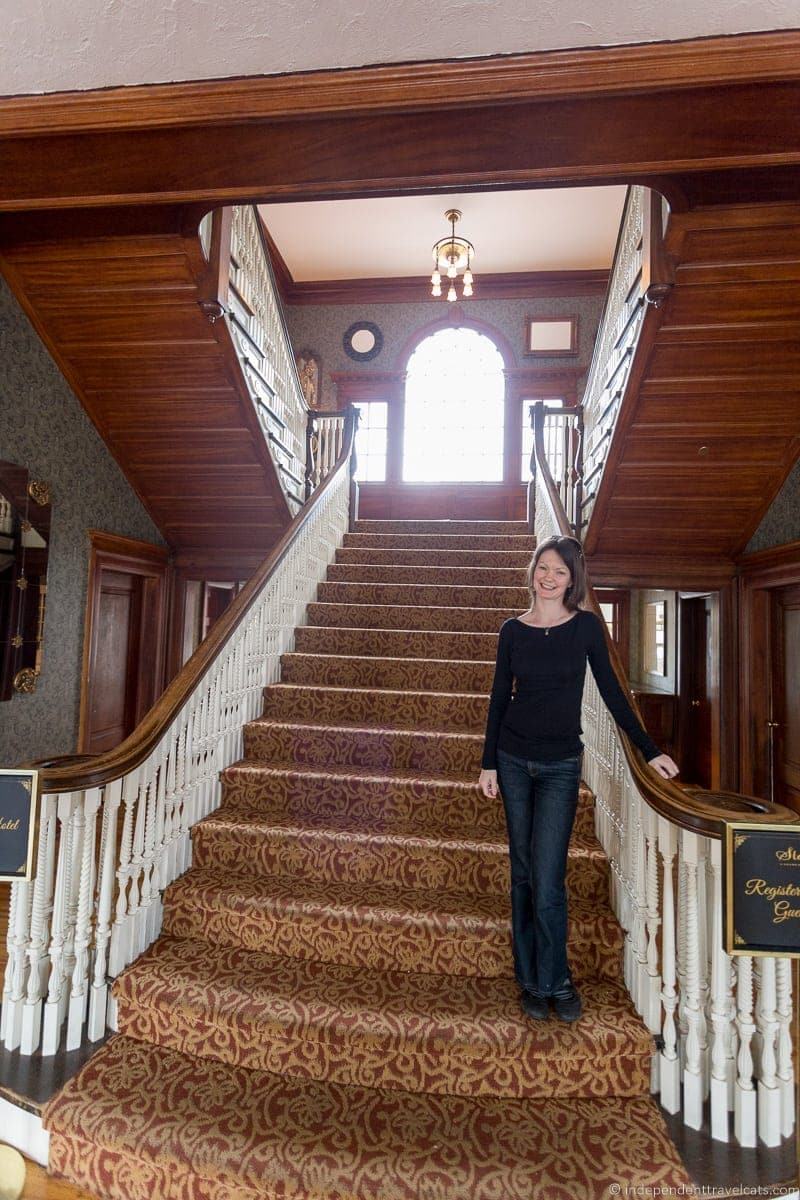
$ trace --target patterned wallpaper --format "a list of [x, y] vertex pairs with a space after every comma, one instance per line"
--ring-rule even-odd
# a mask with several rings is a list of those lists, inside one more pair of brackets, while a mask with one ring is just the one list
[[746, 554], [770, 548], [800, 539], [800, 460], [798, 460], [747, 546]]
[[[419, 330], [445, 315], [448, 308], [447, 301], [438, 302], [343, 305], [289, 305], [286, 310], [290, 334], [296, 351], [309, 350], [320, 356], [322, 372], [322, 405], [336, 408], [331, 372], [392, 371], [405, 368], [400, 354], [406, 342]], [[603, 305], [603, 296], [528, 300], [481, 300], [477, 297], [459, 304], [464, 315], [486, 322], [504, 335], [516, 352], [516, 366], [579, 367], [585, 373], [588, 369]], [[579, 353], [577, 358], [526, 358], [523, 353], [526, 316], [570, 315], [577, 314], [579, 318]], [[341, 338], [351, 324], [362, 319], [376, 323], [384, 334], [384, 345], [380, 354], [368, 363], [356, 363], [345, 354]]]
[[89, 555], [88, 528], [94, 528], [162, 544], [162, 538], [4, 282], [0, 277], [0, 458], [26, 466], [34, 477], [50, 482], [52, 497], [52, 539], [49, 560], [42, 671], [36, 692], [0, 704], [0, 766], [12, 766], [29, 759], [75, 752], [77, 741], [81, 661]]

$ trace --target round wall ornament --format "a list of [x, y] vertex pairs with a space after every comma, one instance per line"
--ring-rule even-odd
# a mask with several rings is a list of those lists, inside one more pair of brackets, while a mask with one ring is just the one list
[[343, 335], [343, 347], [347, 355], [355, 361], [360, 362], [370, 361], [379, 355], [383, 347], [383, 335], [381, 329], [374, 322], [366, 321], [357, 321], [352, 324]]

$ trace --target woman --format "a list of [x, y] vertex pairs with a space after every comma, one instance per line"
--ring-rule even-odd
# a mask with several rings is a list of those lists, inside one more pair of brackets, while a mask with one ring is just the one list
[[548, 1018], [550, 1000], [559, 1019], [575, 1021], [583, 1009], [566, 960], [567, 902], [565, 879], [568, 847], [577, 806], [581, 769], [580, 713], [587, 660], [610, 712], [657, 773], [667, 779], [677, 775], [679, 767], [652, 742], [634, 713], [611, 667], [601, 621], [593, 612], [580, 608], [586, 594], [586, 576], [581, 545], [575, 538], [555, 536], [538, 546], [526, 573], [532, 604], [523, 615], [506, 620], [500, 630], [479, 783], [484, 796], [495, 798], [500, 787], [506, 815], [511, 866], [512, 939], [515, 971], [523, 1010], [534, 1019]]

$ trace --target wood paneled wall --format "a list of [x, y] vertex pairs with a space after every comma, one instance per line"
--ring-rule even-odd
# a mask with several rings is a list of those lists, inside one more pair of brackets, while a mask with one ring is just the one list
[[193, 553], [212, 563], [218, 557], [258, 561], [277, 539], [291, 517], [223, 321], [211, 323], [200, 309], [207, 269], [195, 228], [183, 229], [184, 215], [175, 210], [141, 220], [140, 228], [117, 234], [101, 232], [117, 223], [112, 217], [94, 219], [95, 235], [90, 235], [91, 222], [75, 220], [73, 236], [31, 236], [0, 242], [0, 266], [76, 394], [173, 551]]
[[665, 248], [673, 263], [674, 285], [648, 343], [641, 346], [638, 374], [624, 401], [586, 539], [588, 555], [631, 560], [689, 558], [712, 574], [729, 572], [800, 453], [800, 204], [735, 206], [671, 216]]

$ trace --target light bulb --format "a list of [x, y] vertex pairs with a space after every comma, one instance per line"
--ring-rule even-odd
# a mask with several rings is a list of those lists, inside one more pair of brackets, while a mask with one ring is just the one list
[[434, 297], [440, 297], [442, 293], [440, 284], [435, 284], [432, 286], [431, 295]]
[[465, 283], [463, 289], [463, 296], [469, 297], [473, 295], [473, 289], [470, 283]]
[[471, 285], [473, 282], [473, 276], [471, 271], [469, 268], [464, 272], [463, 279], [465, 285]]
[[451, 263], [447, 271], [447, 277], [454, 280], [457, 276], [456, 266]]
[[447, 296], [447, 300], [451, 302], [456, 301], [457, 297], [456, 291], [454, 285], [451, 284]]
[[437, 268], [433, 273], [431, 277], [431, 283], [435, 286], [441, 284], [441, 277]]

